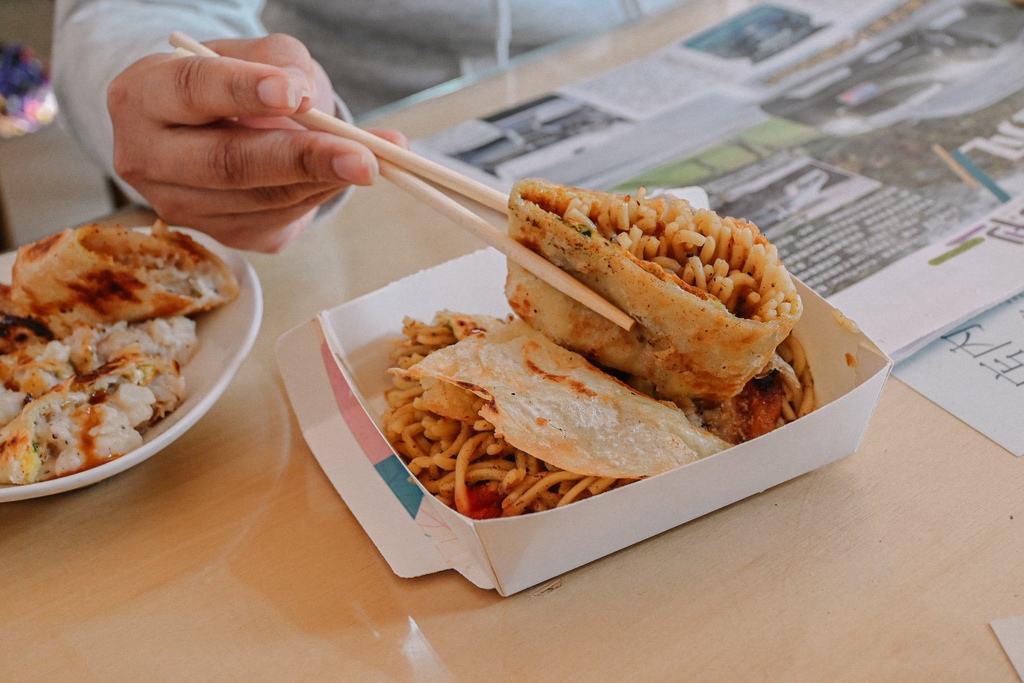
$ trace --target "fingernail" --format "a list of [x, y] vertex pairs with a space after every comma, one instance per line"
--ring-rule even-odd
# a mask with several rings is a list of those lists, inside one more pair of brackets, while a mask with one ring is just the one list
[[278, 76], [270, 76], [261, 80], [258, 84], [258, 96], [261, 102], [268, 107], [293, 109], [297, 107], [299, 101], [297, 89], [290, 79]]
[[286, 69], [292, 76], [293, 83], [297, 89], [301, 98], [312, 100], [314, 95], [311, 85], [303, 71], [295, 67], [287, 67]]
[[376, 159], [372, 154], [356, 152], [339, 155], [332, 160], [332, 167], [338, 178], [346, 182], [363, 184], [374, 182], [379, 174], [379, 170]]

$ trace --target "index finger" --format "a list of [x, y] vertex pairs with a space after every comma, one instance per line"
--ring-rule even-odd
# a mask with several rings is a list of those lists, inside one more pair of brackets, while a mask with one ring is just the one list
[[308, 91], [304, 94], [311, 101], [317, 96], [317, 83], [315, 63], [306, 46], [294, 37], [280, 33], [274, 33], [257, 39], [236, 39], [216, 40], [206, 43], [205, 47], [220, 55], [283, 68], [305, 80], [308, 85]]
[[202, 125], [223, 119], [249, 117], [286, 117], [296, 112], [308, 87], [303, 75], [289, 69], [227, 57], [177, 57], [161, 56], [143, 83], [142, 103], [149, 117], [169, 124]]

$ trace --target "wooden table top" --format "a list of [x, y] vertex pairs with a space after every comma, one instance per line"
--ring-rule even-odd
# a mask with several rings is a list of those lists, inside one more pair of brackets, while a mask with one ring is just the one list
[[[79, 491], [0, 505], [0, 576], [5, 584], [0, 612], [3, 680], [357, 680], [361, 681], [604, 680], [1014, 681], [1016, 676], [988, 623], [1024, 613], [1024, 472], [1016, 458], [896, 380], [889, 380], [862, 445], [856, 454], [506, 599], [475, 587], [453, 571], [415, 579], [396, 578], [330, 483], [303, 440], [277, 370], [273, 346], [280, 335], [317, 313], [413, 272], [479, 248], [480, 244], [384, 182], [355, 192], [348, 203], [279, 256], [249, 255], [265, 291], [264, 321], [256, 345], [225, 394], [194, 427], [164, 451], [118, 476]], [[723, 16], [736, 2], [700, 2], [578, 46], [566, 57], [530, 61], [510, 74], [399, 110], [372, 122], [418, 137], [457, 120], [495, 110], [634, 57]]]

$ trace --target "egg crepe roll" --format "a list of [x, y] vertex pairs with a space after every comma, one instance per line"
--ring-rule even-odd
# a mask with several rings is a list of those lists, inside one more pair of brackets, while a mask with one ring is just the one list
[[94, 324], [184, 315], [210, 309], [233, 300], [238, 295], [238, 283], [229, 266], [220, 258], [183, 232], [157, 227], [152, 232], [91, 224], [60, 232], [19, 249], [13, 267], [10, 298], [16, 306], [45, 322], [58, 337], [69, 333], [76, 322]]
[[557, 342], [598, 364], [650, 382], [657, 396], [673, 400], [696, 398], [723, 400], [739, 393], [747, 382], [770, 363], [773, 353], [799, 319], [803, 307], [792, 279], [779, 260], [776, 250], [752, 223], [693, 208], [683, 199], [620, 195], [568, 187], [536, 179], [517, 181], [510, 195], [509, 235], [572, 275], [632, 317], [637, 323], [627, 332], [510, 262], [505, 294], [516, 315]]
[[521, 321], [514, 321], [496, 331], [478, 333], [432, 353], [406, 370], [391, 370], [397, 374], [419, 380], [428, 392], [437, 381], [463, 388], [484, 399], [480, 413], [508, 443], [556, 467], [578, 474], [606, 477], [638, 478], [652, 476], [728, 448], [730, 444], [691, 424], [679, 409], [645, 396], [603, 372], [576, 353], [559, 346]]

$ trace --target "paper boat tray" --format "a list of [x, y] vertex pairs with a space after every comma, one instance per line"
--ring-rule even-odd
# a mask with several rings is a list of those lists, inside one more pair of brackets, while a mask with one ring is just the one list
[[488, 520], [472, 520], [439, 503], [416, 482], [377, 428], [386, 404], [382, 395], [390, 385], [389, 354], [406, 316], [429, 322], [439, 310], [504, 316], [510, 312], [503, 293], [505, 258], [489, 248], [413, 275], [326, 312], [280, 337], [277, 346], [278, 364], [304, 437], [325, 473], [398, 576], [413, 577], [452, 568], [478, 586], [510, 595], [851, 454], [858, 448], [892, 362], [861, 332], [821, 298], [798, 283], [806, 311], [793, 332], [804, 347], [814, 376], [818, 407], [812, 414], [759, 438], [666, 473], [550, 511]]

